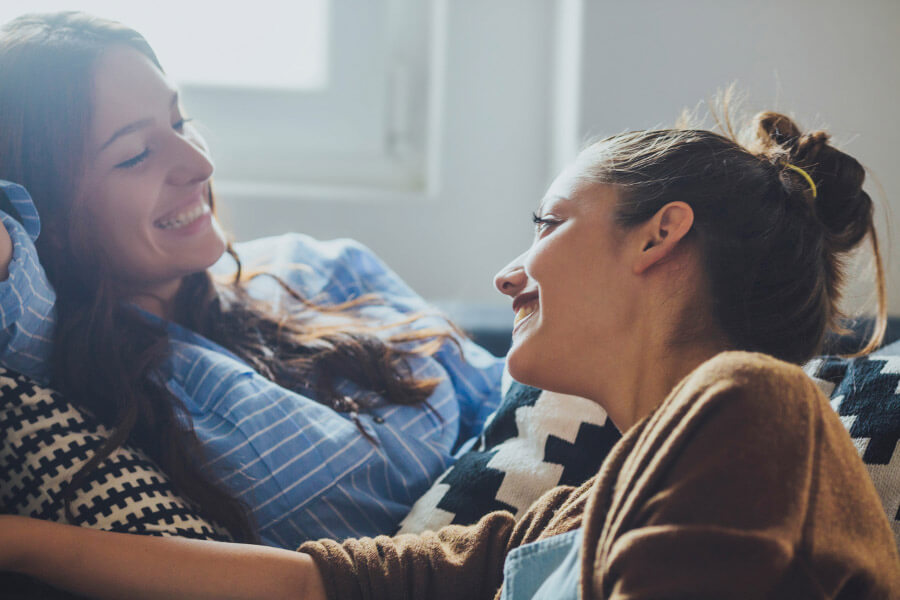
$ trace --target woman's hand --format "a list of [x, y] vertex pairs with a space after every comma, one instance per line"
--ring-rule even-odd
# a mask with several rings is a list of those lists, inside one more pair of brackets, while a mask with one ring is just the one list
[[10, 234], [2, 223], [0, 223], [0, 281], [6, 280], [9, 275], [9, 265], [11, 261], [13, 252], [13, 246]]
[[153, 537], [106, 532], [14, 516], [0, 516], [0, 569], [30, 575], [63, 589], [95, 598], [239, 599], [250, 598], [302, 598], [312, 600], [325, 600], [324, 586], [320, 574], [311, 557], [305, 554], [269, 547], [174, 538]]

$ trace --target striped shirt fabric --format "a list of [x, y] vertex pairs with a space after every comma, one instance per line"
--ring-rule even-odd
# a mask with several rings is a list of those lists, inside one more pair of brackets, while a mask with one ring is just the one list
[[[340, 383], [342, 393], [355, 398], [365, 393], [375, 406], [359, 416], [359, 426], [346, 415], [316, 402], [308, 389], [289, 390], [272, 383], [221, 346], [177, 324], [166, 321], [172, 351], [164, 370], [168, 389], [188, 406], [196, 432], [206, 449], [206, 467], [250, 507], [264, 543], [293, 549], [305, 540], [326, 537], [336, 539], [393, 533], [416, 499], [453, 463], [455, 455], [478, 431], [499, 402], [502, 361], [470, 341], [458, 337], [458, 345], [447, 340], [434, 356], [409, 359], [410, 372], [416, 377], [441, 379], [426, 405], [410, 406], [390, 405], [369, 391], [357, 389], [349, 382]], [[396, 323], [378, 335], [446, 325], [446, 321], [367, 248], [351, 240], [318, 241], [302, 234], [288, 234], [235, 245], [247, 271], [263, 268], [286, 279], [302, 296], [317, 303], [339, 303], [373, 293], [379, 301], [358, 306], [354, 314], [377, 324]], [[39, 263], [33, 243], [40, 225], [33, 203], [24, 188], [4, 182], [0, 186], [22, 218], [22, 224], [7, 214], [0, 215], [14, 242], [9, 280], [0, 283], [0, 364], [46, 384], [55, 322], [55, 296]], [[251, 294], [277, 305], [287, 302], [286, 294], [272, 278], [260, 277], [248, 283]], [[227, 256], [211, 269], [223, 276], [234, 268]], [[337, 319], [333, 316], [309, 311], [311, 320]], [[404, 324], [410, 315], [423, 315]]]

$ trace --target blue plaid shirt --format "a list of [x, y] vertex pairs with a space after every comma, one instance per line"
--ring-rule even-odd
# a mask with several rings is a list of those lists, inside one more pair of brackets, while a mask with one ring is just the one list
[[[167, 322], [172, 352], [165, 367], [168, 389], [185, 403], [193, 418], [195, 431], [207, 450], [207, 465], [234, 494], [249, 505], [264, 543], [293, 549], [307, 539], [358, 537], [392, 533], [417, 499], [452, 462], [458, 449], [477, 432], [499, 402], [502, 362], [468, 340], [459, 340], [463, 352], [447, 341], [433, 357], [414, 357], [408, 362], [415, 377], [441, 379], [426, 407], [391, 405], [374, 396], [375, 408], [359, 417], [362, 426], [375, 443], [366, 438], [348, 416], [316, 402], [307, 391], [285, 389], [264, 378], [223, 347], [175, 323]], [[318, 241], [304, 235], [289, 234], [236, 245], [236, 249], [247, 269], [262, 267], [288, 280], [303, 296], [319, 303], [336, 303], [374, 292], [382, 301], [360, 307], [356, 314], [375, 323], [396, 323], [413, 313], [430, 310], [430, 306], [364, 246], [351, 240]], [[0, 186], [21, 216], [24, 224], [1, 212], [0, 217], [14, 241], [9, 280], [0, 283], [0, 364], [46, 384], [55, 323], [55, 295], [38, 260], [34, 244], [41, 225], [28, 193], [20, 186], [0, 181]], [[287, 296], [271, 278], [259, 278], [248, 284], [252, 295], [280, 304]], [[443, 318], [426, 315], [384, 333], [446, 325]], [[367, 393], [344, 381], [342, 391], [352, 396]], [[212, 271], [225, 274], [232, 268], [226, 256]]]

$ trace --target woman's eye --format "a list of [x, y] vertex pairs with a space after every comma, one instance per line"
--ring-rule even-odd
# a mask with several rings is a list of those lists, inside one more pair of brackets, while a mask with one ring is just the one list
[[185, 125], [194, 119], [188, 118], [181, 118], [175, 122], [172, 126], [174, 130], [179, 132], [183, 132]]
[[533, 212], [532, 216], [532, 220], [534, 224], [536, 234], [540, 234], [559, 224], [560, 220], [540, 216]]
[[121, 168], [125, 169], [133, 167], [137, 165], [146, 159], [149, 154], [149, 148], [145, 148], [141, 153], [131, 158], [116, 165], [116, 168]]

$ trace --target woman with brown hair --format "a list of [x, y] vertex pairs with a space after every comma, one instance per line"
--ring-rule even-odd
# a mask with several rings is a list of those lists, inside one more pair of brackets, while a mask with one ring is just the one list
[[870, 348], [879, 343], [884, 322], [884, 284], [870, 198], [863, 189], [864, 169], [856, 160], [831, 146], [824, 131], [803, 134], [787, 116], [763, 112], [753, 121], [746, 144], [703, 129], [641, 131], [614, 136], [589, 147], [554, 181], [534, 217], [536, 232], [530, 249], [497, 274], [496, 287], [511, 298], [516, 316], [508, 362], [510, 373], [523, 383], [593, 399], [606, 410], [623, 435], [594, 477], [578, 488], [560, 487], [545, 494], [518, 523], [508, 512], [492, 513], [471, 527], [451, 526], [426, 534], [305, 543], [295, 552], [190, 540], [137, 538], [14, 518], [0, 518], [4, 566], [102, 598], [468, 598], [544, 599], [795, 598], [887, 599], [900, 597], [900, 558], [875, 489], [844, 427], [824, 396], [798, 366], [818, 352], [825, 332], [837, 326], [845, 256], [869, 238], [876, 258], [879, 317]]
[[[459, 335], [366, 248], [347, 239], [323, 243], [298, 234], [256, 241], [232, 250], [215, 218], [210, 151], [181, 108], [177, 89], [165, 75], [148, 43], [136, 32], [117, 23], [78, 13], [24, 15], [0, 29], [0, 177], [6, 200], [0, 237], [0, 365], [55, 388], [97, 427], [78, 439], [56, 435], [62, 446], [46, 449], [41, 435], [68, 424], [58, 401], [23, 409], [7, 398], [0, 417], [17, 458], [0, 490], [0, 510], [94, 526], [104, 517], [116, 530], [251, 541], [292, 548], [309, 539], [392, 532], [420, 494], [451, 464], [457, 447], [475, 434], [498, 401], [502, 362]], [[160, 487], [171, 489], [158, 504], [147, 501]], [[4, 388], [27, 384], [11, 378]]]

